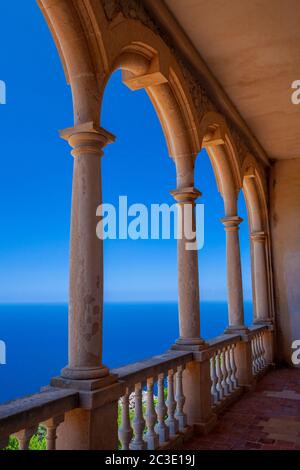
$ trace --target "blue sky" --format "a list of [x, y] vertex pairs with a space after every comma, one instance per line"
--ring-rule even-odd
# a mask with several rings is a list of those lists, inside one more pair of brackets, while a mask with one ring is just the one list
[[[62, 67], [49, 30], [34, 0], [30, 0], [15, 7], [12, 2], [1, 2], [2, 21], [0, 35], [2, 47], [0, 59], [0, 80], [5, 80], [7, 87], [7, 104], [0, 107], [0, 201], [1, 219], [0, 242], [0, 303], [44, 302], [63, 302], [67, 300], [70, 205], [71, 201], [72, 161], [68, 145], [58, 137], [58, 130], [73, 124], [71, 92], [65, 81]], [[168, 155], [165, 140], [155, 112], [145, 92], [130, 92], [121, 82], [119, 73], [115, 73], [107, 87], [102, 110], [101, 125], [118, 137], [116, 143], [108, 147], [103, 158], [103, 192], [105, 202], [116, 202], [119, 195], [127, 195], [129, 202], [152, 203], [173, 202], [168, 190], [175, 189], [175, 167]], [[107, 301], [177, 300], [176, 240], [108, 241], [105, 245], [105, 297]], [[205, 246], [199, 253], [200, 291], [203, 300], [226, 300], [225, 235], [220, 219], [223, 215], [223, 202], [217, 191], [215, 180], [207, 154], [203, 150], [197, 160], [195, 185], [203, 194], [200, 202], [205, 203]], [[245, 299], [251, 298], [250, 264], [247, 217], [243, 196], [239, 197], [239, 215], [244, 218], [240, 233]]]

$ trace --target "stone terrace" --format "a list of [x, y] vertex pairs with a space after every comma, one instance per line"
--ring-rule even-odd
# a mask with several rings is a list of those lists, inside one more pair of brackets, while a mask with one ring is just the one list
[[294, 449], [300, 450], [300, 369], [277, 369], [265, 376], [253, 391], [249, 392], [229, 409], [219, 416], [219, 423], [209, 435], [195, 438], [185, 444], [185, 449], [202, 450], [232, 449], [236, 450], [251, 449], [274, 450]]

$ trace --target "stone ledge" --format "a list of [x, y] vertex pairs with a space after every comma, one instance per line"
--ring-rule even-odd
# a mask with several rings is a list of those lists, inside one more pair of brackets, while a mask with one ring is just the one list
[[128, 365], [111, 371], [112, 373], [117, 375], [120, 381], [126, 382], [126, 386], [130, 388], [131, 387], [138, 383], [145, 383], [148, 378], [156, 378], [159, 374], [166, 373], [170, 370], [187, 363], [193, 361], [193, 354], [189, 351], [175, 351], [171, 350], [166, 352], [165, 354], [160, 355], [138, 362], [133, 363]]
[[23, 398], [8, 402], [0, 406], [0, 418], [1, 436], [8, 436], [13, 433], [27, 428], [36, 426], [52, 417], [62, 415], [66, 412], [78, 407], [79, 403], [79, 396], [77, 392], [73, 390], [65, 390], [51, 387], [47, 387], [37, 394], [31, 395]]

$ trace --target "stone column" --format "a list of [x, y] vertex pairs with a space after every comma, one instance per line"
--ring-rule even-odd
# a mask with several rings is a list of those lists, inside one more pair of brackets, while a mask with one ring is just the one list
[[178, 204], [178, 227], [179, 231], [178, 246], [178, 285], [179, 307], [179, 326], [180, 336], [173, 347], [173, 349], [193, 350], [196, 357], [186, 368], [183, 375], [183, 387], [186, 399], [184, 409], [190, 426], [192, 426], [195, 432], [204, 434], [210, 431], [216, 423], [216, 417], [212, 411], [210, 368], [208, 346], [200, 336], [200, 309], [198, 263], [198, 253], [196, 244], [195, 201], [201, 194], [195, 187], [181, 187], [171, 192]]
[[228, 303], [229, 325], [225, 332], [230, 333], [247, 330], [244, 324], [244, 316], [243, 295], [241, 266], [240, 251], [238, 229], [239, 231], [239, 224], [244, 220], [237, 216], [229, 216], [221, 219], [222, 222], [225, 228], [226, 236], [226, 254], [227, 276]]
[[108, 369], [102, 365], [102, 325], [103, 303], [103, 242], [96, 236], [96, 227], [97, 223], [96, 212], [97, 208], [102, 201], [101, 186], [101, 159], [105, 145], [114, 141], [114, 136], [101, 128], [96, 128], [91, 122], [61, 131], [61, 137], [68, 141], [73, 150], [74, 163], [72, 201], [70, 255], [69, 331], [69, 362], [67, 367], [62, 370], [62, 377], [66, 379], [81, 380], [99, 379], [108, 375]]
[[204, 346], [204, 341], [200, 335], [200, 314], [199, 291], [198, 260], [198, 252], [196, 246], [192, 247], [196, 240], [196, 236], [189, 240], [189, 234], [196, 229], [195, 218], [195, 201], [201, 194], [198, 190], [193, 187], [186, 188], [181, 188], [171, 192], [178, 204], [178, 223], [179, 235], [177, 248], [178, 256], [178, 286], [179, 308], [179, 326], [180, 336], [174, 347], [180, 349], [199, 349]]
[[267, 269], [266, 262], [266, 234], [263, 232], [253, 232], [251, 235], [253, 258], [254, 281], [255, 297], [255, 318], [254, 323], [266, 323], [270, 322], [269, 310], [268, 289]]

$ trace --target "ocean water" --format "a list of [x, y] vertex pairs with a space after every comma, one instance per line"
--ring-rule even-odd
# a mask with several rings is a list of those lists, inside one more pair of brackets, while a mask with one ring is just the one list
[[[61, 368], [67, 364], [67, 305], [63, 304], [47, 305], [0, 305], [0, 339], [6, 342], [6, 365], [0, 365], [0, 403], [12, 399], [36, 392], [43, 386], [48, 384], [51, 377], [60, 373]], [[178, 337], [178, 308], [176, 303], [136, 303], [114, 304], [105, 304], [104, 313], [104, 328], [103, 363], [112, 368], [117, 367], [165, 352]], [[201, 306], [201, 334], [206, 340], [223, 332], [227, 324], [227, 303], [203, 302]], [[252, 303], [245, 303], [245, 321], [249, 326], [252, 322]]]

